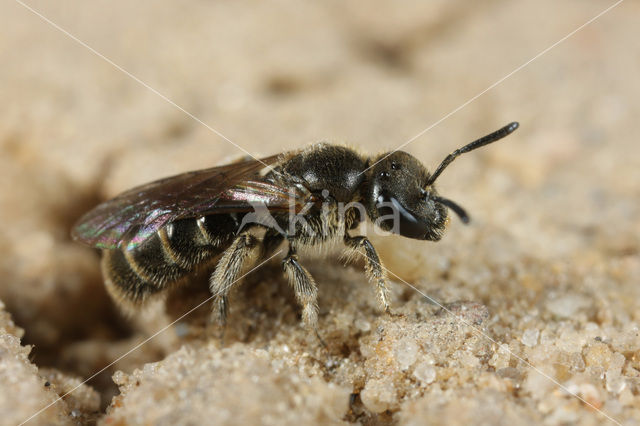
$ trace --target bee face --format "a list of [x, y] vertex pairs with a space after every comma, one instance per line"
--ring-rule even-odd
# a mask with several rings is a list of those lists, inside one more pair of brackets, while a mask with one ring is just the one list
[[370, 176], [370, 182], [367, 195], [369, 217], [383, 229], [413, 239], [438, 241], [442, 238], [447, 220], [447, 210], [441, 203], [436, 201], [437, 193], [433, 185], [428, 185], [429, 174], [425, 168], [416, 158], [405, 152], [398, 151], [393, 153], [375, 165]]

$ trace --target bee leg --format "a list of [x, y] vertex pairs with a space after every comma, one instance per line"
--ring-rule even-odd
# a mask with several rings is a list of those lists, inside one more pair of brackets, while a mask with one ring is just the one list
[[283, 266], [284, 270], [287, 275], [289, 283], [293, 287], [297, 301], [302, 305], [302, 316], [303, 322], [307, 328], [315, 330], [317, 335], [317, 319], [318, 315], [317, 296], [317, 288], [313, 279], [307, 270], [299, 264], [297, 255], [295, 249], [290, 245], [288, 254], [283, 260]]
[[263, 238], [261, 246], [261, 257], [264, 259], [273, 254], [276, 250], [282, 243], [284, 239], [284, 236], [275, 230], [270, 228], [266, 232]]
[[238, 236], [223, 254], [210, 278], [210, 290], [214, 298], [214, 313], [218, 313], [218, 318], [223, 328], [226, 324], [226, 320], [228, 308], [228, 294], [232, 285], [236, 282], [246, 260], [258, 243], [257, 238], [249, 233], [245, 233]]
[[377, 291], [379, 300], [385, 312], [389, 313], [390, 309], [388, 299], [388, 290], [386, 286], [386, 281], [384, 269], [376, 251], [369, 239], [364, 236], [357, 236], [353, 237], [345, 233], [344, 241], [346, 246], [358, 252], [364, 248], [364, 256], [366, 260], [366, 273], [370, 281], [374, 281], [377, 286]]

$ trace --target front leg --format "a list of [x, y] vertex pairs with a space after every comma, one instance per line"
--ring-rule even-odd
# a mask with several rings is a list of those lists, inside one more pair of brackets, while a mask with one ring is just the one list
[[291, 242], [289, 242], [289, 251], [287, 255], [283, 260], [283, 267], [287, 275], [289, 283], [293, 288], [297, 300], [302, 306], [302, 316], [303, 322], [307, 328], [312, 329], [317, 331], [317, 319], [318, 315], [317, 296], [317, 287], [312, 277], [306, 269], [299, 264], [296, 252]]
[[390, 309], [388, 301], [388, 291], [386, 284], [385, 272], [378, 255], [370, 240], [364, 236], [357, 236], [353, 237], [345, 233], [344, 240], [346, 246], [355, 251], [360, 252], [360, 249], [364, 249], [364, 255], [366, 262], [366, 274], [370, 281], [374, 281], [377, 286], [377, 292], [380, 303], [385, 312], [389, 313]]

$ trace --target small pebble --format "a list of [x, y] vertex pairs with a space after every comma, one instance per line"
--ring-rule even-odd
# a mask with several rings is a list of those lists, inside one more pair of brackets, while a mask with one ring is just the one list
[[530, 328], [526, 330], [525, 330], [522, 336], [521, 341], [523, 344], [529, 347], [534, 347], [537, 343], [539, 335], [539, 330], [531, 328]]
[[414, 364], [418, 356], [419, 348], [414, 338], [408, 337], [404, 337], [398, 341], [394, 348], [395, 358], [399, 365], [400, 369], [404, 371]]
[[436, 370], [433, 366], [426, 362], [422, 362], [415, 366], [413, 373], [414, 377], [419, 380], [421, 385], [429, 384], [434, 382], [437, 375]]

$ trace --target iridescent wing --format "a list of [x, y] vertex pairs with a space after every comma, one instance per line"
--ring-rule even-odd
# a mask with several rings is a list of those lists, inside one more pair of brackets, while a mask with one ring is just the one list
[[[120, 247], [124, 241], [130, 249], [145, 240], [167, 224], [175, 220], [212, 214], [233, 212], [252, 211], [252, 203], [262, 203], [270, 209], [288, 209], [290, 201], [290, 189], [264, 181], [260, 173], [267, 166], [272, 166], [284, 157], [276, 155], [258, 160], [249, 160], [212, 168], [185, 173], [163, 179], [131, 189], [101, 204], [86, 214], [77, 222], [72, 231], [72, 238], [93, 247], [104, 249], [114, 249]], [[294, 196], [296, 203], [300, 202], [301, 193], [297, 191]]]

